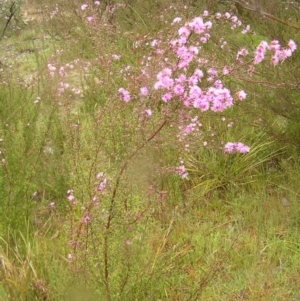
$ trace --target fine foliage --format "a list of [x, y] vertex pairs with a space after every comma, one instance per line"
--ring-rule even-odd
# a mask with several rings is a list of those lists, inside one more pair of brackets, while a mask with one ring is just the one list
[[298, 268], [299, 189], [296, 175], [299, 168], [298, 75], [298, 33], [293, 31], [297, 25], [297, 6], [292, 3], [284, 4], [278, 0], [278, 10], [266, 1], [253, 1], [248, 3], [217, 1], [93, 1], [82, 3], [76, 0], [59, 2], [34, 0], [29, 3], [7, 2], [2, 16], [8, 20], [9, 6], [18, 5], [19, 20], [11, 18], [1, 40], [0, 139], [0, 300], [11, 300], [291, 300], [299, 298]]

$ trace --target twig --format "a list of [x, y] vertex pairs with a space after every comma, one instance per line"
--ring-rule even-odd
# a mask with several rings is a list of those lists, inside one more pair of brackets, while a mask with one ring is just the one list
[[15, 1], [13, 1], [11, 6], [9, 10], [10, 12], [10, 14], [6, 22], [6, 24], [3, 30], [1, 35], [0, 39], [1, 41], [4, 36], [9, 24], [15, 13], [17, 9], [14, 9], [15, 3]]
[[263, 10], [259, 1], [257, 0], [255, 0], [255, 7], [248, 5], [239, 0], [233, 0], [233, 2], [238, 4], [242, 6], [244, 8], [250, 11], [253, 11], [258, 13], [264, 17], [266, 17], [280, 23], [298, 30], [300, 30], [300, 27], [294, 25], [272, 15], [264, 11]]

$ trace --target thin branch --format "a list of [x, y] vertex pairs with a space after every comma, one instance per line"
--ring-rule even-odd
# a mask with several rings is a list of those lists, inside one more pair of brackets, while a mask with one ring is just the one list
[[266, 17], [280, 23], [298, 30], [300, 30], [300, 27], [297, 26], [280, 19], [268, 13], [263, 10], [261, 4], [259, 0], [255, 0], [254, 6], [250, 6], [250, 5], [239, 0], [233, 0], [233, 2], [238, 4], [244, 8], [250, 11], [253, 11], [258, 13], [264, 17]]
[[9, 24], [15, 13], [17, 9], [15, 7], [15, 1], [13, 1], [11, 6], [9, 10], [10, 12], [9, 16], [6, 22], [6, 24], [3, 30], [1, 35], [0, 39], [1, 41], [4, 36]]

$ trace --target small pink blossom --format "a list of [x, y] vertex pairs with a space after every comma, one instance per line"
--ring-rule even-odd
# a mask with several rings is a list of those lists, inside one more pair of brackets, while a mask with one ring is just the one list
[[150, 109], [146, 109], [145, 112], [148, 117], [150, 117], [152, 114], [152, 110]]
[[290, 40], [288, 44], [288, 46], [291, 50], [292, 52], [296, 50], [297, 48], [297, 47], [296, 43], [292, 40]]
[[60, 67], [59, 72], [59, 73], [61, 77], [65, 77], [66, 75], [66, 73], [64, 67]]
[[223, 74], [226, 75], [230, 73], [231, 71], [228, 66], [225, 66], [223, 69]]
[[89, 22], [93, 21], [94, 17], [92, 16], [88, 16], [87, 19], [88, 23]]
[[107, 178], [104, 178], [99, 184], [96, 189], [96, 192], [103, 192], [107, 185]]
[[82, 4], [81, 6], [81, 10], [85, 10], [88, 6], [88, 4]]
[[195, 18], [188, 24], [191, 29], [197, 34], [201, 34], [205, 32], [206, 28], [206, 24], [204, 24], [203, 19], [201, 17], [197, 17]]
[[244, 57], [248, 55], [249, 53], [247, 49], [245, 48], [243, 48], [238, 51], [236, 59], [240, 61], [241, 61], [241, 57]]
[[177, 168], [177, 174], [178, 174], [184, 179], [188, 177], [188, 174], [184, 165], [183, 164], [181, 165]]
[[188, 27], [184, 26], [182, 27], [178, 30], [178, 34], [181, 36], [188, 37], [191, 33], [190, 29]]
[[127, 91], [127, 90], [123, 88], [119, 88], [118, 92], [119, 92], [121, 100], [126, 101], [124, 102], [129, 102], [131, 99], [129, 91]]
[[181, 84], [177, 84], [173, 87], [173, 91], [175, 95], [182, 95], [184, 92], [184, 88]]
[[244, 100], [246, 98], [247, 94], [242, 90], [240, 92], [239, 90], [236, 94], [237, 98], [240, 100]]
[[231, 19], [232, 22], [235, 23], [238, 21], [238, 17], [236, 16], [232, 16]]
[[232, 15], [228, 12], [227, 13], [226, 11], [225, 16], [228, 20], [231, 16]]
[[74, 195], [71, 194], [67, 197], [69, 201], [74, 201], [75, 199]]
[[89, 216], [85, 216], [82, 220], [83, 225], [84, 224], [88, 224], [89, 220], [90, 222], [90, 217]]
[[140, 90], [140, 95], [145, 96], [147, 96], [149, 93], [149, 91], [147, 87], [141, 87]]
[[98, 180], [99, 180], [105, 177], [105, 174], [103, 172], [99, 172], [96, 177]]
[[256, 49], [255, 54], [254, 60], [254, 64], [258, 64], [264, 60], [265, 54], [268, 47], [268, 43], [266, 41], [262, 41]]
[[94, 4], [99, 6], [100, 5], [100, 1], [95, 1]]
[[239, 152], [243, 154], [248, 153], [250, 151], [250, 147], [246, 145], [242, 144], [244, 143], [239, 142], [236, 144], [236, 148], [237, 152]]
[[242, 34], [245, 34], [249, 32], [250, 30], [250, 25], [247, 25], [246, 28], [241, 31]]
[[172, 24], [179, 23], [183, 20], [179, 17], [177, 17], [173, 19], [175, 20], [172, 21]]
[[150, 45], [153, 47], [155, 47], [159, 45], [159, 41], [157, 39], [153, 39], [155, 40], [151, 41]]
[[173, 96], [170, 92], [165, 93], [162, 97], [162, 100], [165, 102], [167, 102], [171, 100]]
[[224, 148], [224, 153], [227, 154], [227, 153], [231, 154], [240, 153], [244, 154], [249, 152], [250, 151], [250, 147], [240, 142], [236, 142], [232, 143], [233, 142], [227, 142]]

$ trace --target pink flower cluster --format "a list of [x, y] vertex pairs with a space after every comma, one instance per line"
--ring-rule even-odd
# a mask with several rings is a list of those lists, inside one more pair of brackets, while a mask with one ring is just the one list
[[[201, 17], [197, 17], [186, 23], [177, 30], [178, 36], [169, 41], [167, 50], [156, 48], [155, 54], [160, 54], [160, 69], [155, 78], [152, 95], [159, 95], [164, 103], [169, 103], [175, 101], [181, 103], [179, 117], [182, 123], [180, 123], [178, 136], [180, 143], [186, 143], [184, 150], [188, 150], [189, 143], [185, 141], [191, 138], [193, 132], [193, 138], [200, 137], [203, 133], [198, 129], [201, 125], [198, 120], [191, 120], [190, 116], [193, 109], [197, 109], [203, 112], [210, 110], [214, 112], [221, 112], [232, 106], [234, 102], [230, 90], [224, 85], [223, 78], [232, 74], [238, 70], [245, 67], [250, 77], [255, 69], [253, 64], [260, 64], [265, 58], [267, 51], [272, 52], [272, 63], [275, 65], [291, 56], [297, 47], [294, 41], [290, 40], [287, 48], [282, 49], [277, 40], [270, 43], [262, 41], [257, 48], [254, 55], [254, 59], [244, 64], [243, 59], [249, 55], [249, 51], [245, 48], [240, 49], [237, 53], [236, 60], [245, 65], [237, 66], [221, 66], [213, 59], [209, 61], [207, 51], [201, 55], [205, 44], [210, 41], [210, 32], [212, 28], [213, 22], [204, 20], [209, 14], [206, 10]], [[247, 153], [250, 151], [250, 147], [240, 142], [228, 142], [224, 148], [224, 154]], [[228, 12], [224, 14], [218, 13], [214, 15], [214, 19], [229, 23], [232, 29], [236, 28], [242, 25], [241, 21], [235, 16]], [[130, 92], [121, 87], [119, 90], [120, 98], [127, 103], [131, 100]], [[176, 171], [182, 178], [186, 178], [188, 174], [182, 161]], [[240, 90], [235, 93], [235, 99], [242, 101], [248, 96], [244, 90]], [[149, 100], [149, 91], [147, 87], [141, 87], [138, 95], [144, 100], [146, 95]], [[147, 44], [152, 47], [161, 47], [163, 40], [158, 41], [156, 39]], [[144, 56], [144, 67], [150, 66], [151, 61], [151, 57]], [[173, 20], [172, 25], [180, 24], [183, 20], [178, 17]], [[223, 38], [220, 40], [221, 50], [228, 44]], [[241, 32], [245, 34], [251, 30], [249, 25]], [[233, 123], [231, 122], [227, 127], [231, 127]], [[144, 76], [147, 72], [143, 68]], [[167, 52], [170, 56], [166, 56]], [[140, 44], [144, 41], [139, 41]]]
[[[199, 66], [205, 62], [198, 57], [201, 50], [201, 43], [206, 43], [210, 37], [209, 31], [212, 27], [212, 21], [205, 22], [201, 17], [197, 17], [178, 29], [179, 38], [171, 40], [169, 44], [175, 55], [178, 63], [172, 69], [168, 67], [163, 68], [156, 76], [157, 80], [154, 85], [154, 90], [164, 90], [162, 97], [163, 102], [168, 102], [175, 98], [180, 100], [185, 106], [197, 108], [203, 111], [211, 110], [215, 112], [222, 111], [233, 105], [233, 99], [229, 89], [225, 88], [221, 80], [217, 80], [218, 72], [214, 67], [207, 67], [206, 71], [196, 67], [191, 74], [190, 69], [191, 63], [194, 62]], [[207, 74], [206, 81], [213, 83], [208, 89], [201, 89], [199, 85]], [[192, 46], [190, 40], [191, 35], [195, 35], [199, 37]]]
[[244, 154], [249, 152], [250, 151], [250, 147], [243, 144], [244, 143], [238, 142], [227, 142], [224, 148], [224, 153], [227, 154], [231, 154], [240, 153]]
[[[165, 103], [178, 96], [185, 106], [197, 108], [204, 112], [210, 109], [215, 112], [224, 110], [233, 105], [233, 99], [229, 89], [225, 88], [220, 80], [215, 81], [214, 85], [206, 90], [202, 90], [198, 85], [204, 75], [203, 71], [197, 68], [191, 76], [187, 77], [187, 75], [182, 73], [177, 77], [173, 78], [172, 75], [172, 70], [168, 68], [164, 68], [157, 76], [158, 81], [153, 85], [155, 90], [161, 89], [168, 90], [162, 95], [162, 99]], [[213, 68], [209, 68], [207, 72], [209, 76], [207, 80], [213, 81], [217, 75], [217, 71]]]
[[254, 62], [255, 64], [259, 64], [261, 62], [265, 59], [265, 55], [268, 50], [272, 52], [271, 62], [275, 65], [276, 65], [280, 62], [282, 62], [286, 59], [291, 56], [293, 52], [297, 49], [297, 47], [296, 43], [292, 40], [289, 41], [288, 46], [287, 48], [282, 48], [278, 41], [277, 40], [273, 40], [269, 45], [266, 41], [262, 41], [256, 49], [255, 53]]
[[[81, 5], [81, 9], [82, 11], [87, 10], [87, 9], [89, 6], [90, 5], [85, 3]], [[86, 18], [88, 22], [90, 22], [94, 20], [94, 16], [87, 16]], [[100, 1], [95, 1], [94, 4], [98, 6], [100, 5]]]

